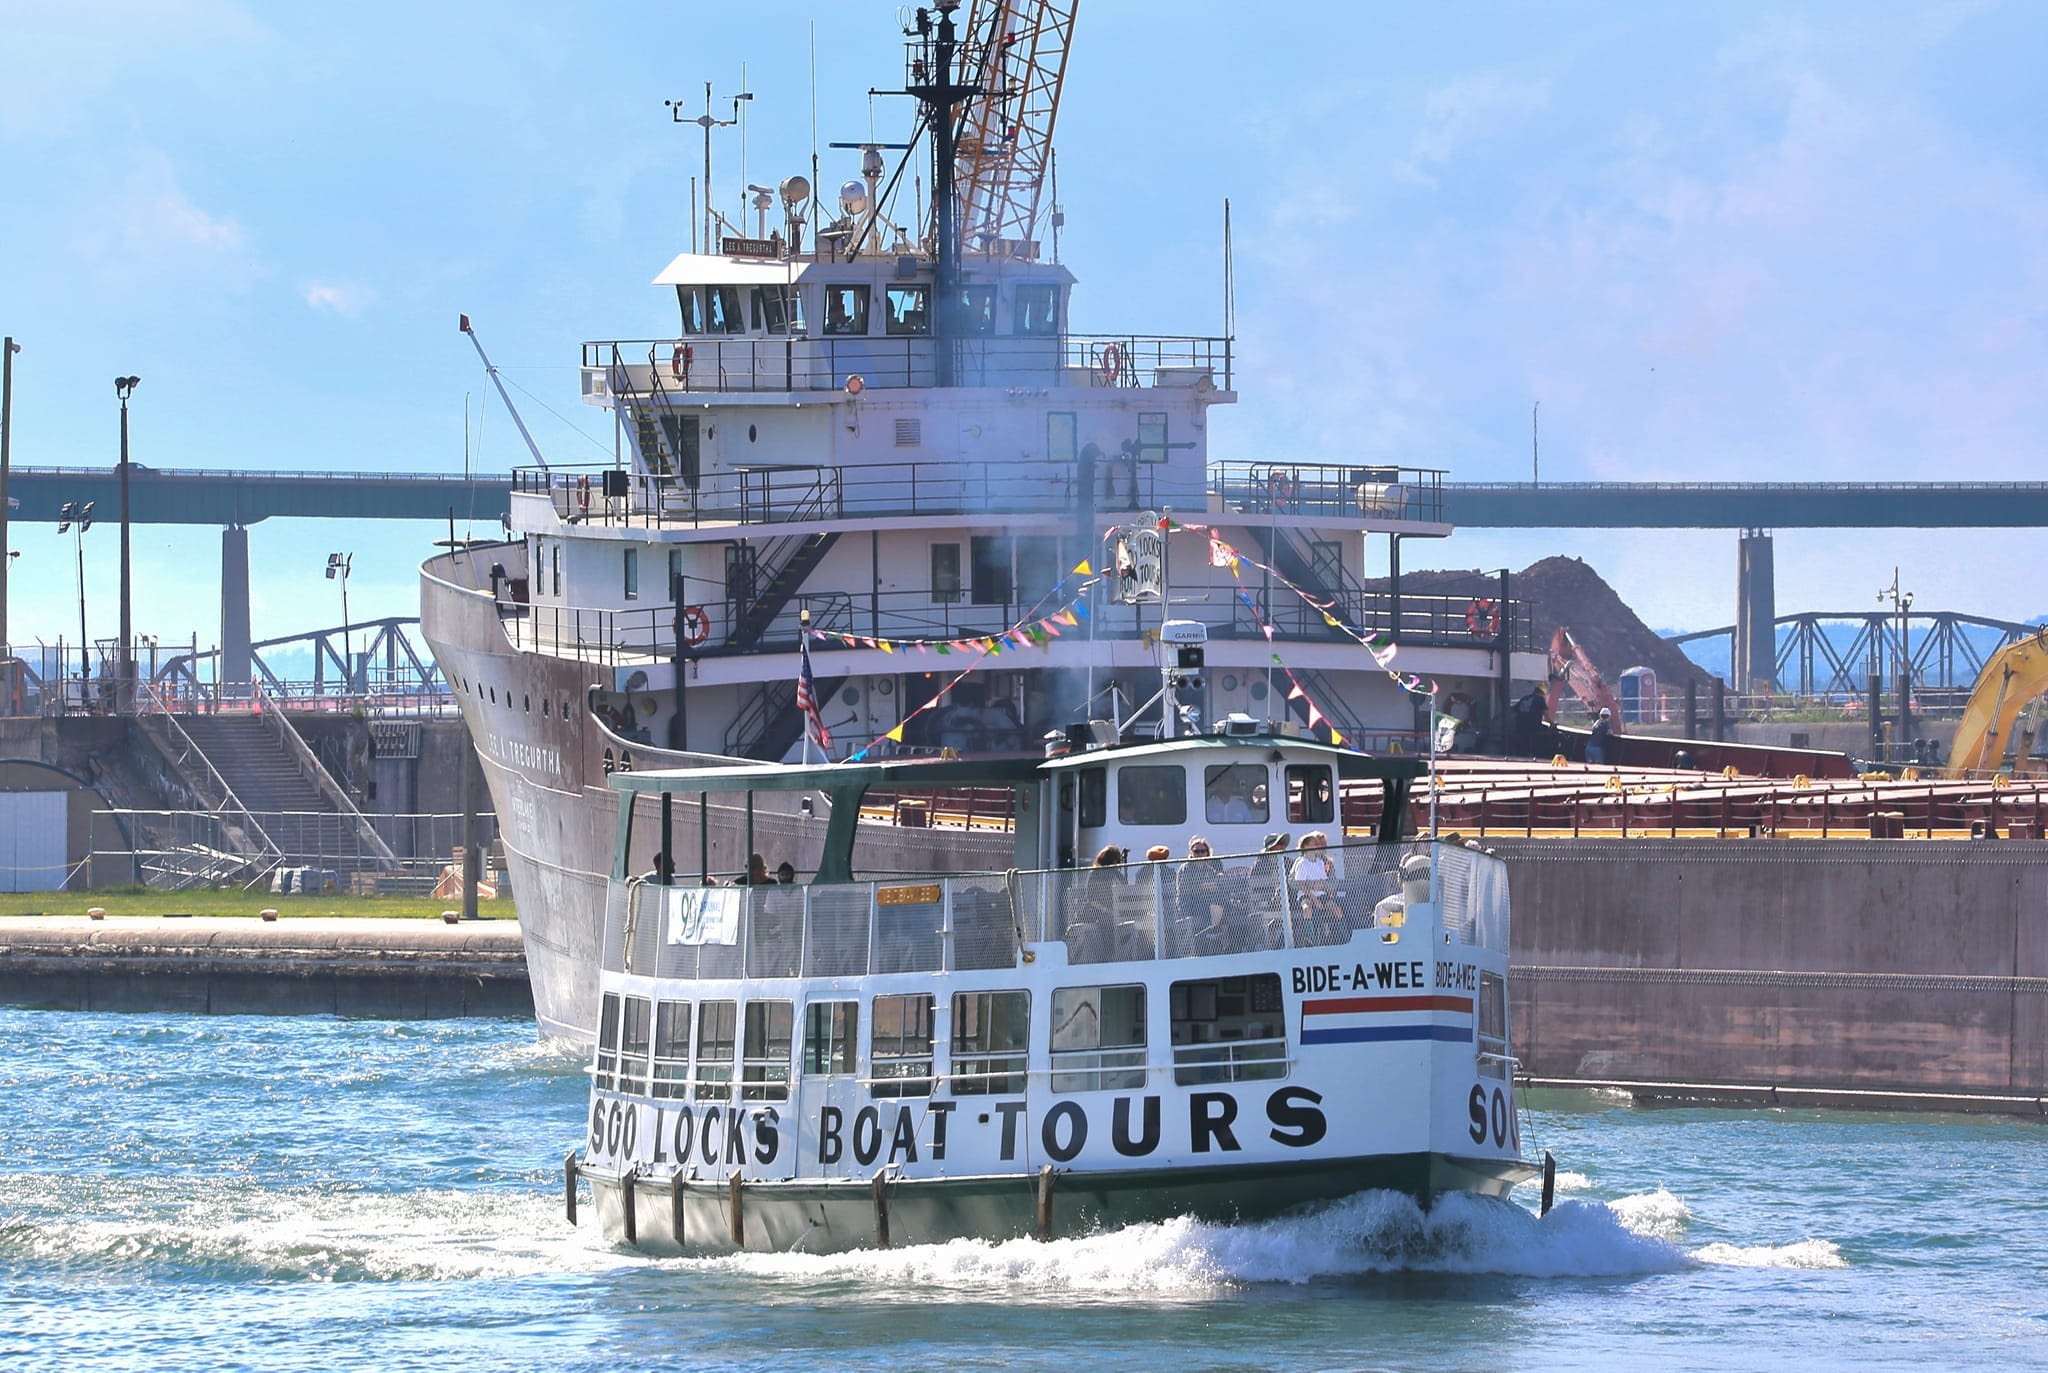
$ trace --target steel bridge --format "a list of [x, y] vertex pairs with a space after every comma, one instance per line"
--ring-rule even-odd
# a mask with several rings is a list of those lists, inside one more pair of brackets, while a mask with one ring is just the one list
[[[1901, 617], [1893, 610], [1806, 612], [1774, 618], [1774, 630], [1791, 629], [1791, 634], [1774, 633], [1775, 653], [1772, 682], [1776, 690], [1806, 696], [1840, 694], [1855, 696], [1865, 690], [1868, 674], [1875, 672], [1883, 683], [1897, 680], [1902, 650], [1909, 659], [1913, 682], [1921, 688], [1971, 688], [1992, 651], [2035, 633], [2037, 626], [1952, 612], [1911, 612], [1904, 618], [1905, 645], [1901, 643]], [[1731, 640], [1731, 658], [1736, 625], [1671, 636], [1666, 641], [1677, 646], [1720, 638]], [[1969, 630], [1988, 631], [1999, 636], [1988, 652], [1979, 650], [1988, 633], [1973, 642]], [[1847, 645], [1839, 643], [1839, 631], [1851, 630]]]

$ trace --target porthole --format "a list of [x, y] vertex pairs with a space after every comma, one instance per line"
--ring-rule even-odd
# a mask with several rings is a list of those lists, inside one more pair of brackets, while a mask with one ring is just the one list
[[495, 688], [493, 687], [489, 689], [489, 700], [491, 704], [496, 704]]
[[1267, 687], [1263, 680], [1253, 680], [1248, 693], [1253, 701], [1263, 700], [1267, 694]]
[[758, 433], [757, 426], [750, 424], [748, 428], [748, 437], [750, 443], [757, 441]]
[[1234, 692], [1239, 685], [1237, 677], [1233, 674], [1225, 674], [1220, 681], [1221, 688], [1226, 692]]
[[849, 686], [842, 691], [841, 700], [844, 705], [851, 706], [858, 705], [860, 698], [860, 694], [857, 688]]
[[607, 747], [603, 750], [602, 767], [605, 774], [610, 775], [615, 771], [616, 765], [614, 754], [611, 748]]
[[544, 697], [543, 704], [543, 714], [544, 718], [549, 717], [551, 704], [549, 700]]
[[893, 693], [893, 680], [886, 678], [876, 681], [874, 689], [879, 696], [887, 697]]
[[522, 708], [524, 713], [530, 713], [530, 695], [522, 694]]

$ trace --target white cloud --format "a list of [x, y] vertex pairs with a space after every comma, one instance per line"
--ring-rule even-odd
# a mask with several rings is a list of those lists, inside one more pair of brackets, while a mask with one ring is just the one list
[[377, 299], [370, 288], [354, 284], [311, 282], [303, 287], [301, 293], [306, 304], [314, 310], [354, 318]]
[[81, 226], [74, 238], [77, 253], [107, 280], [122, 285], [187, 285], [199, 278], [213, 288], [240, 292], [262, 272], [250, 235], [234, 215], [203, 207], [188, 194], [171, 159], [159, 150], [144, 148], [127, 152], [128, 171], [107, 194], [80, 207]]
[[1395, 161], [1393, 168], [1396, 178], [1435, 187], [1434, 169], [1442, 168], [1466, 146], [1513, 129], [1550, 105], [1551, 89], [1548, 80], [1518, 81], [1492, 72], [1459, 78], [1429, 93], [1423, 101], [1423, 121], [1406, 156]]

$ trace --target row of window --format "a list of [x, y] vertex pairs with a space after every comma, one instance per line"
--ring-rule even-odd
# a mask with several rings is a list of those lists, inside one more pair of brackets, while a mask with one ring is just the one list
[[[801, 1041], [796, 1036], [796, 1003], [786, 999], [675, 1001], [605, 993], [594, 1069], [597, 1088], [663, 1099], [731, 1100], [780, 1101], [788, 1099], [793, 1061], [804, 1078], [855, 1077], [860, 1071], [860, 1001], [836, 996], [804, 1003]], [[875, 1096], [1016, 1095], [1026, 1090], [1031, 1004], [1026, 990], [955, 992], [946, 1065], [942, 1073], [935, 1051], [935, 997], [930, 993], [882, 995], [870, 999], [865, 1086]], [[1288, 1066], [1280, 980], [1276, 974], [1178, 981], [1169, 988], [1170, 1036], [1175, 1082], [1185, 1085], [1284, 1077]], [[1056, 989], [1049, 997], [1050, 1088], [1057, 1094], [1143, 1088], [1148, 1066], [1146, 987], [1134, 984]]]
[[[1117, 822], [1127, 826], [1180, 825], [1187, 823], [1189, 803], [1188, 770], [1182, 765], [1124, 765], [1114, 770]], [[1208, 766], [1203, 771], [1202, 799], [1206, 822], [1213, 824], [1264, 824], [1271, 819], [1270, 769], [1266, 763], [1234, 763]], [[1317, 825], [1334, 823], [1338, 813], [1332, 770], [1325, 764], [1293, 764], [1283, 768], [1288, 824]], [[1079, 824], [1089, 829], [1105, 824], [1111, 770], [1086, 768], [1077, 773]], [[1074, 804], [1074, 798], [1063, 783], [1062, 805]]]
[[[677, 286], [682, 332], [687, 335], [753, 333], [779, 335], [807, 333], [803, 291], [793, 287], [761, 286], [749, 287], [744, 311], [741, 287], [727, 285]], [[927, 283], [894, 283], [881, 287], [881, 329], [886, 336], [925, 337], [932, 333], [932, 287]], [[824, 307], [823, 333], [828, 336], [864, 336], [870, 333], [874, 287], [860, 283], [830, 283], [821, 288]], [[1055, 283], [1026, 283], [1014, 287], [1011, 333], [1022, 336], [1056, 336], [1059, 331], [1060, 287]], [[994, 335], [996, 318], [996, 287], [984, 285], [961, 286], [958, 299], [959, 333], [971, 336]]]

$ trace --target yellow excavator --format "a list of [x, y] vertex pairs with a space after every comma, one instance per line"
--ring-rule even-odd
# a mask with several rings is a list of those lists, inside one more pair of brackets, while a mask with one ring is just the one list
[[[2048, 691], [2048, 625], [2028, 637], [2002, 647], [1987, 662], [1966, 705], [1951, 747], [1946, 775], [1955, 778], [2000, 770], [2020, 717]], [[2034, 732], [2031, 716], [2020, 730], [2013, 768], [2015, 773], [2028, 771]]]

